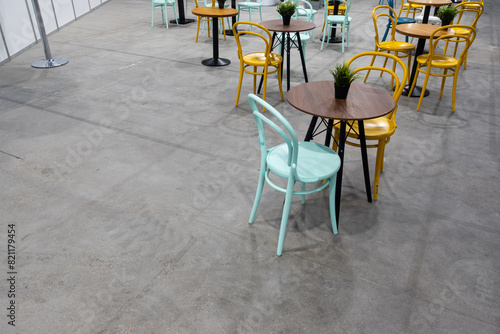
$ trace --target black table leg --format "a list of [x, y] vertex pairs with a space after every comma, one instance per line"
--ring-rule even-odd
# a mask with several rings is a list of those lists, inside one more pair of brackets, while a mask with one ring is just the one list
[[302, 45], [299, 32], [296, 33], [298, 44], [298, 49], [300, 56], [302, 66], [305, 82], [308, 82], [308, 78], [307, 74], [306, 65], [303, 52]]
[[313, 137], [314, 127], [315, 129], [318, 118], [317, 116], [313, 116], [310, 123], [306, 136], [304, 140], [305, 141], [310, 141]]
[[[415, 78], [418, 63], [416, 59], [417, 57], [423, 53], [424, 48], [426, 40], [426, 39], [421, 38], [418, 42], [415, 54], [415, 58], [412, 67], [412, 69], [410, 77], [409, 85], [405, 86], [402, 93], [403, 96], [408, 96], [411, 86], [412, 85]], [[418, 86], [415, 86], [413, 91], [411, 97], [420, 97], [422, 87]], [[429, 95], [429, 91], [427, 89], [424, 93], [424, 97]]]
[[367, 198], [368, 202], [372, 202], [371, 188], [370, 181], [368, 161], [367, 155], [366, 138], [365, 139], [364, 121], [362, 120], [358, 120], [359, 135], [361, 151], [363, 168], [365, 182], [365, 186], [367, 194]]
[[330, 141], [332, 133], [333, 124], [333, 120], [331, 119], [329, 119], [326, 131], [325, 144], [323, 144], [327, 147], [331, 146], [330, 145]]
[[[274, 44], [276, 36], [276, 32], [273, 32], [271, 44], [271, 48], [270, 52], [272, 52], [274, 48]], [[260, 94], [260, 92], [262, 88], [263, 81], [263, 77], [262, 75], [258, 87], [257, 94]], [[283, 48], [281, 51], [281, 54], [283, 54]], [[282, 77], [278, 79], [281, 80], [282, 80]]]
[[[286, 44], [287, 44], [286, 48], [287, 66], [287, 91], [291, 90], [290, 89], [290, 48], [290, 35], [287, 31], [286, 36]], [[282, 36], [283, 38], [285, 35], [285, 33], [283, 33]], [[283, 42], [282, 44], [282, 51], [283, 49]]]
[[[234, 36], [233, 33], [232, 29], [227, 29], [225, 32], [225, 34], [230, 36]], [[236, 9], [236, 0], [231, 0], [231, 8]], [[236, 22], [236, 16], [233, 16], [231, 20], [232, 24], [233, 25], [229, 28], [232, 28]]]
[[230, 60], [228, 59], [223, 58], [219, 58], [218, 35], [218, 17], [213, 17], [212, 20], [213, 20], [212, 25], [213, 23], [213, 58], [206, 59], [202, 61], [202, 64], [208, 66], [225, 66], [230, 64]]
[[184, 5], [184, 1], [182, 0], [178, 0], [178, 7], [179, 17], [177, 21], [175, 20], [170, 20], [169, 22], [174, 24], [177, 23], [183, 25], [186, 24], [191, 23], [195, 21], [194, 19], [187, 19], [185, 18]]
[[336, 185], [335, 202], [335, 208], [337, 227], [338, 229], [339, 224], [339, 220], [340, 204], [341, 196], [342, 180], [344, 153], [345, 143], [346, 121], [341, 121], [340, 129], [340, 133], [337, 153], [338, 153], [341, 163], [340, 167], [337, 173]]

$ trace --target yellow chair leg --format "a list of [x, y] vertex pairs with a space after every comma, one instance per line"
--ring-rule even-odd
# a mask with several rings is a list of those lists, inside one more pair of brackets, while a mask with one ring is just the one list
[[459, 68], [457, 65], [457, 68], [455, 70], [453, 83], [452, 100], [452, 110], [454, 113], [455, 109], [455, 104], [456, 92], [456, 88], [458, 77]]
[[241, 92], [242, 83], [244, 71], [243, 63], [241, 61], [240, 64], [240, 74], [238, 87], [236, 100], [235, 105], [236, 106], [238, 106], [240, 94]]
[[425, 94], [425, 90], [430, 76], [431, 66], [427, 66], [427, 70], [423, 86], [422, 87], [421, 94], [419, 100], [418, 106], [417, 107], [417, 111], [419, 110], [424, 96]]
[[374, 197], [373, 195], [374, 200], [378, 200], [378, 193], [379, 183], [380, 173], [382, 169], [383, 161], [385, 146], [385, 141], [384, 139], [380, 139], [378, 143], [377, 149], [377, 153], [375, 169], [374, 186]]
[[444, 69], [442, 81], [441, 86], [440, 95], [440, 99], [441, 99], [443, 95], [444, 89], [446, 78], [447, 73], [448, 69]]
[[198, 17], [197, 30], [196, 36], [196, 40], [195, 42], [199, 41], [198, 40], [199, 31], [200, 27], [200, 17]]

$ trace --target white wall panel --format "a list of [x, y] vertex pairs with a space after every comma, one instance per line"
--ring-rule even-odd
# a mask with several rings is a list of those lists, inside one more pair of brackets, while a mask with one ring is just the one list
[[0, 35], [0, 63], [8, 59], [8, 54], [6, 50], [5, 45], [1, 36], [1, 33]]
[[[57, 27], [54, 13], [52, 7], [51, 0], [38, 0], [39, 5], [46, 33], [46, 34], [50, 34], [52, 32], [57, 30]], [[37, 23], [32, 0], [27, 0], [27, 2], [31, 15], [37, 39], [40, 39], [39, 28]]]
[[74, 20], [75, 20], [75, 15], [73, 9], [72, 1], [70, 0], [53, 0], [54, 7], [59, 27], [61, 27], [70, 22]]
[[6, 41], [8, 50], [11, 56], [28, 46], [35, 41], [35, 37], [25, 1], [21, 0], [14, 1], [10, 0], [0, 0], [0, 21]]
[[90, 5], [92, 9], [101, 4], [101, 1], [99, 0], [89, 0], [90, 4]]
[[73, 0], [74, 5], [76, 14], [77, 18], [78, 17], [90, 11], [89, 3], [88, 0]]

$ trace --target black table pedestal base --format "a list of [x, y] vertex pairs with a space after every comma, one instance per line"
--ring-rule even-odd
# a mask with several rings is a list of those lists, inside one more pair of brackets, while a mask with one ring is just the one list
[[169, 23], [176, 24], [178, 22], [179, 25], [182, 25], [194, 22], [196, 20], [192, 19], [178, 19], [178, 21], [174, 20], [170, 20]]
[[[415, 86], [413, 91], [411, 97], [420, 97], [421, 95], [422, 87], [419, 86]], [[403, 97], [404, 96], [408, 96], [408, 94], [410, 90], [411, 87], [408, 85], [406, 85], [402, 92]], [[429, 90], [426, 89], [424, 93], [424, 97], [428, 96], [429, 94]]]
[[216, 58], [218, 59], [213, 58], [209, 58], [202, 61], [202, 64], [206, 66], [225, 66], [230, 64], [232, 62], [228, 59], [222, 58]]
[[[332, 43], [342, 43], [342, 38], [340, 37], [336, 37], [334, 36], [329, 39], [331, 40], [325, 40], [325, 42]], [[321, 41], [323, 41], [323, 38], [320, 38]], [[324, 37], [327, 38], [327, 36]]]

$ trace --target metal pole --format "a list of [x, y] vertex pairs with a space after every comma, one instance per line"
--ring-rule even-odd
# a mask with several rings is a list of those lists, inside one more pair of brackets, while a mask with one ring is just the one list
[[34, 10], [36, 19], [38, 25], [41, 38], [44, 49], [46, 60], [38, 60], [32, 63], [32, 67], [37, 68], [47, 68], [58, 67], [67, 64], [69, 60], [62, 58], [53, 58], [50, 49], [40, 9], [39, 5], [38, 0], [32, 0]]

